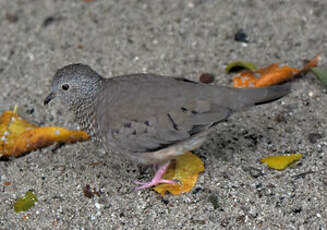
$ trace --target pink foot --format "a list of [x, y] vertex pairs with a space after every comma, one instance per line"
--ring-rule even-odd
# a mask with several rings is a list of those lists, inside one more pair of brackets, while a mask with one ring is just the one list
[[160, 166], [158, 170], [156, 171], [155, 175], [151, 181], [146, 183], [137, 181], [135, 181], [136, 184], [143, 185], [138, 187], [137, 186], [136, 190], [139, 190], [151, 187], [159, 184], [162, 183], [174, 184], [177, 183], [175, 180], [169, 180], [161, 179], [163, 175], [167, 169], [169, 165], [170, 162], [168, 162]]

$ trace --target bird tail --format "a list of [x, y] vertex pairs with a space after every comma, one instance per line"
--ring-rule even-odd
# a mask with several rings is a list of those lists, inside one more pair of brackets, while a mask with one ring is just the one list
[[241, 110], [254, 105], [258, 105], [268, 103], [278, 99], [286, 95], [290, 92], [291, 87], [291, 83], [286, 83], [288, 84], [269, 86], [271, 87], [257, 88], [247, 88], [237, 89], [239, 90], [238, 95], [238, 102], [235, 109], [237, 111]]

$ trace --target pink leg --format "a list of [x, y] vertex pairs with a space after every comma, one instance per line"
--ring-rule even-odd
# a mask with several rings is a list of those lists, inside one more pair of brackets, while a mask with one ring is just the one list
[[169, 165], [170, 162], [168, 162], [160, 166], [159, 168], [156, 172], [155, 175], [151, 181], [146, 183], [136, 181], [135, 183], [141, 185], [143, 186], [141, 186], [136, 188], [136, 190], [139, 190], [151, 187], [161, 183], [175, 184], [177, 182], [173, 180], [169, 180], [161, 179], [163, 175], [167, 169]]

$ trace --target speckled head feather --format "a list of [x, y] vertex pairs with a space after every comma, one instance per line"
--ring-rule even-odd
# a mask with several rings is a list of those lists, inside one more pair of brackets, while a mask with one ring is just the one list
[[79, 64], [72, 64], [58, 70], [54, 76], [52, 82], [52, 92], [63, 100], [63, 102], [70, 106], [72, 110], [77, 107], [82, 103], [85, 103], [94, 99], [96, 95], [100, 90], [102, 85], [103, 78], [90, 68], [89, 66], [78, 63]]
[[104, 79], [89, 67], [89, 66], [78, 63], [66, 66], [58, 70], [54, 76], [52, 80], [51, 87], [51, 92], [47, 98], [45, 99], [44, 103], [47, 104], [55, 97], [59, 97], [74, 113], [75, 117], [78, 122], [90, 135], [95, 137], [94, 140], [98, 140], [95, 136], [95, 121], [94, 117], [95, 115], [95, 111], [94, 107], [98, 94], [101, 90]]

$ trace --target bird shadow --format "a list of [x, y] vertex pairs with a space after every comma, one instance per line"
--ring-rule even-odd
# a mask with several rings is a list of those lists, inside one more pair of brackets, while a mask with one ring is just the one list
[[234, 154], [251, 151], [256, 151], [257, 145], [261, 140], [263, 136], [260, 131], [254, 127], [246, 127], [239, 125], [232, 124], [227, 126], [217, 128], [217, 131], [210, 135], [206, 142], [197, 150], [193, 151], [199, 155], [199, 157], [205, 161], [213, 157], [216, 159], [224, 161], [230, 161], [233, 157]]

